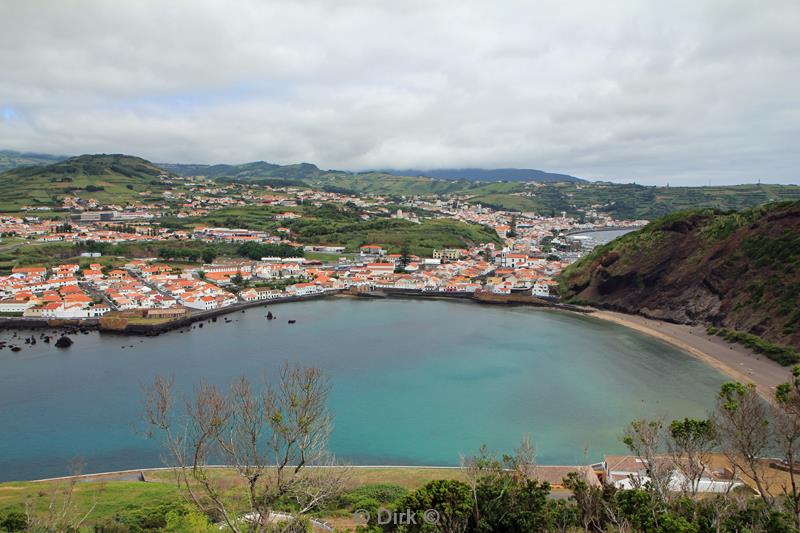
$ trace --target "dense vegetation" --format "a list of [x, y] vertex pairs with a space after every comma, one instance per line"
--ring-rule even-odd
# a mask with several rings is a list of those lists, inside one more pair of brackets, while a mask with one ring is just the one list
[[[246, 243], [242, 244], [219, 242], [208, 243], [198, 240], [176, 241], [148, 241], [128, 242], [115, 244], [89, 241], [82, 243], [30, 243], [23, 240], [23, 245], [0, 250], [0, 272], [9, 272], [15, 266], [38, 265], [54, 265], [68, 260], [72, 260], [84, 265], [94, 262], [118, 264], [132, 258], [154, 258], [182, 262], [210, 262], [220, 257], [246, 258], [257, 260], [263, 257], [303, 257], [303, 249], [281, 244]], [[104, 256], [100, 258], [80, 258], [80, 254], [85, 252], [99, 252]]]
[[[795, 362], [794, 350], [800, 347], [800, 201], [769, 204], [737, 212], [722, 212], [710, 209], [681, 212], [658, 219], [641, 230], [630, 233], [597, 249], [565, 270], [562, 276], [562, 295], [568, 300], [588, 302], [607, 307], [685, 323], [700, 322], [740, 332], [724, 334], [730, 339], [744, 342], [784, 364]], [[754, 337], [767, 341], [761, 345]], [[776, 344], [793, 348], [788, 351]]]
[[366, 244], [379, 244], [396, 253], [406, 244], [412, 254], [429, 255], [434, 248], [460, 247], [489, 242], [501, 243], [494, 229], [475, 224], [469, 224], [449, 219], [425, 220], [420, 224], [401, 219], [396, 219], [380, 216], [373, 216], [366, 220], [362, 217], [363, 211], [354, 206], [321, 205], [321, 207], [303, 206], [290, 209], [302, 217], [289, 221], [275, 221], [274, 215], [288, 210], [284, 208], [258, 206], [227, 208], [216, 211], [202, 217], [170, 220], [166, 219], [162, 223], [178, 228], [186, 228], [199, 225], [233, 227], [275, 232], [281, 226], [290, 228], [293, 239], [310, 244], [344, 245], [350, 251], [357, 251], [360, 246]]
[[497, 234], [491, 229], [484, 226], [469, 224], [449, 219], [427, 220], [419, 224], [404, 220], [384, 218], [376, 218], [371, 220], [331, 221], [325, 219], [309, 220], [295, 220], [289, 226], [300, 238], [303, 242], [323, 244], [343, 244], [350, 250], [356, 250], [364, 244], [380, 244], [392, 253], [399, 253], [402, 247], [407, 246], [410, 253], [425, 256], [429, 256], [434, 248], [465, 247], [476, 244], [499, 241]]
[[707, 332], [713, 335], [717, 335], [729, 341], [741, 344], [749, 348], [758, 353], [764, 354], [769, 358], [785, 366], [791, 365], [800, 362], [800, 352], [790, 347], [768, 342], [758, 336], [745, 332], [732, 330], [727, 328], [718, 328], [712, 325], [707, 328]]

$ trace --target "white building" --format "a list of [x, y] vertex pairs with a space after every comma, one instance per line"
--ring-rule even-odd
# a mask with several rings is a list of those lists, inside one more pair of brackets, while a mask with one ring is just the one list
[[[641, 487], [651, 480], [647, 473], [647, 463], [635, 456], [607, 456], [602, 464], [605, 481], [620, 489], [631, 489]], [[746, 485], [741, 481], [732, 477], [728, 471], [716, 471], [709, 468], [706, 474], [697, 481], [694, 490], [700, 493], [722, 493]], [[691, 481], [677, 468], [664, 467], [669, 474], [668, 489], [674, 492], [680, 492], [691, 488]], [[669, 457], [662, 457], [658, 460], [671, 461]]]
[[550, 297], [549, 286], [547, 283], [539, 281], [533, 284], [531, 291], [532, 296], [539, 297]]

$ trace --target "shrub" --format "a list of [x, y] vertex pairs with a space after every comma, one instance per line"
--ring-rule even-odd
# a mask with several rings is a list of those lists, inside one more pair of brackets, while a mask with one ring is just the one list
[[758, 353], [760, 353], [784, 366], [795, 364], [800, 362], [800, 354], [794, 349], [790, 347], [772, 343], [750, 333], [725, 328], [721, 328], [716, 331], [716, 334], [729, 341], [741, 344], [749, 348]]
[[396, 484], [367, 484], [350, 491], [344, 495], [344, 499], [347, 504], [355, 507], [353, 502], [365, 499], [373, 499], [382, 503], [391, 503], [408, 494], [408, 490]]
[[26, 531], [27, 527], [27, 518], [24, 512], [14, 510], [11, 510], [0, 513], [0, 529], [10, 532]]
[[183, 533], [198, 533], [218, 531], [220, 530], [211, 523], [206, 515], [195, 511], [183, 512], [178, 510], [169, 512], [166, 516], [166, 524], [163, 530], [166, 532]]

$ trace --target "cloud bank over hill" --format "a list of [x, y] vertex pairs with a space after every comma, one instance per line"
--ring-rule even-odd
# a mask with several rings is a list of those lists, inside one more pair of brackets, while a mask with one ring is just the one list
[[283, 163], [310, 161], [322, 167], [360, 170], [367, 168], [516, 167], [539, 168], [597, 179], [694, 185], [762, 181], [797, 183], [800, 160], [796, 144], [800, 130], [800, 69], [796, 68], [800, 50], [800, 8], [795, 0], [751, 1], [598, 2], [520, 1], [464, 3], [458, 0], [393, 2], [341, 0], [209, 2], [103, 1], [35, 3], [0, 0], [0, 148], [57, 153], [129, 152], [152, 160], [213, 163], [265, 160]]

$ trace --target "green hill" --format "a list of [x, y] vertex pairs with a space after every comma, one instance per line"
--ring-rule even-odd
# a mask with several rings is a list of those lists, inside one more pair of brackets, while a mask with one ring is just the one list
[[214, 165], [192, 164], [160, 164], [159, 166], [180, 176], [202, 176], [213, 179], [246, 182], [258, 182], [272, 180], [301, 180], [316, 177], [322, 172], [315, 165], [308, 163], [285, 165], [274, 164], [262, 161], [258, 161], [239, 165], [219, 164]]
[[[362, 211], [352, 208], [323, 204], [320, 208], [308, 205], [290, 208], [259, 206], [248, 206], [224, 208], [200, 217], [176, 219], [164, 218], [161, 222], [183, 230], [198, 225], [211, 226], [238, 227], [265, 231], [274, 233], [280, 225], [290, 228], [294, 239], [305, 244], [343, 245], [351, 252], [357, 252], [360, 246], [366, 244], [381, 244], [392, 252], [398, 252], [407, 244], [412, 253], [429, 256], [434, 248], [465, 247], [475, 244], [493, 242], [499, 245], [501, 241], [494, 230], [486, 226], [466, 223], [450, 219], [425, 220], [419, 224], [405, 220], [378, 216], [365, 220], [361, 217]], [[275, 221], [274, 215], [288, 210], [300, 214], [301, 218], [288, 221]]]
[[667, 187], [601, 182], [590, 183], [566, 183], [548, 184], [534, 188], [517, 185], [514, 189], [503, 191], [490, 191], [484, 187], [475, 191], [471, 202], [515, 211], [530, 211], [547, 214], [564, 212], [574, 215], [581, 211], [592, 209], [610, 214], [618, 219], [640, 219], [653, 220], [659, 217], [687, 209], [708, 208], [723, 210], [739, 210], [756, 206], [768, 202], [783, 200], [800, 200], [800, 185], [756, 184], [701, 187]]
[[116, 154], [80, 155], [54, 164], [21, 167], [0, 173], [0, 210], [13, 210], [25, 205], [34, 206], [59, 206], [64, 196], [73, 195], [83, 198], [94, 198], [100, 201], [110, 203], [124, 203], [147, 198], [140, 193], [159, 191], [169, 187], [161, 181], [161, 177], [168, 177], [169, 173], [146, 160], [132, 156]]
[[585, 182], [586, 180], [571, 175], [547, 172], [534, 169], [506, 168], [492, 169], [470, 168], [441, 168], [443, 169], [421, 170], [412, 169], [402, 170], [383, 170], [379, 172], [401, 176], [424, 176], [441, 179], [494, 182], [499, 181], [520, 181], [525, 182], [529, 181], [542, 182]]
[[[565, 270], [562, 276], [562, 295], [565, 299], [682, 323], [699, 323], [711, 325], [726, 336], [756, 346], [763, 340], [800, 349], [800, 202], [783, 202], [764, 205], [737, 212], [725, 212], [709, 209], [679, 212], [656, 220], [641, 230], [627, 234], [597, 249]], [[783, 362], [791, 362], [779, 354], [770, 354], [765, 343], [762, 351]]]

